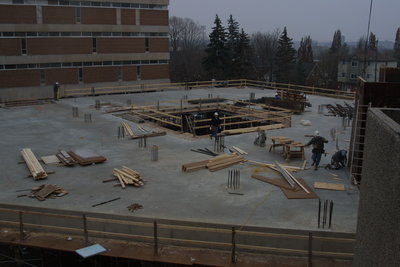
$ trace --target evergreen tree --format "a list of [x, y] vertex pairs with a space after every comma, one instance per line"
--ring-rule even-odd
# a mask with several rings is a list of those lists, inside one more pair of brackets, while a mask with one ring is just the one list
[[226, 47], [227, 47], [229, 59], [228, 59], [226, 72], [228, 73], [228, 78], [233, 79], [235, 78], [235, 74], [233, 72], [233, 68], [234, 62], [238, 59], [234, 58], [236, 57], [235, 53], [239, 44], [239, 36], [240, 38], [239, 29], [239, 23], [235, 20], [234, 19], [232, 15], [231, 14], [228, 20], [227, 39]]
[[372, 32], [371, 31], [369, 38], [368, 46], [368, 50], [376, 52], [377, 50], [377, 40], [375, 34]]
[[394, 56], [397, 60], [397, 66], [400, 67], [400, 28], [398, 28], [396, 34], [394, 48]]
[[292, 39], [287, 36], [287, 31], [285, 27], [278, 41], [278, 45], [277, 52], [275, 58], [275, 66], [276, 64], [275, 72], [277, 82], [287, 83], [295, 80], [296, 67], [295, 60], [296, 51], [293, 47]]
[[334, 53], [338, 53], [340, 50], [342, 46], [341, 32], [342, 31], [338, 30], [334, 33], [334, 35], [331, 46], [330, 50]]
[[313, 62], [313, 57], [312, 40], [310, 36], [306, 36], [306, 37], [301, 39], [300, 46], [298, 50], [298, 61], [301, 62]]
[[251, 59], [253, 55], [253, 50], [250, 44], [250, 38], [242, 28], [239, 36], [237, 45], [233, 53], [231, 77], [235, 79], [242, 78], [249, 78], [252, 70], [252, 66]]
[[214, 22], [214, 26], [209, 36], [210, 40], [205, 51], [206, 52], [206, 56], [203, 61], [203, 65], [205, 69], [208, 73], [210, 78], [217, 79], [225, 79], [226, 77], [225, 67], [229, 58], [228, 51], [226, 45], [226, 31], [222, 24], [217, 14]]

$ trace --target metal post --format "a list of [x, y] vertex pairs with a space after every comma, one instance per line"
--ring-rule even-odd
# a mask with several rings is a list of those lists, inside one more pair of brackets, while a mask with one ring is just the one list
[[101, 103], [100, 105], [100, 100], [95, 100], [95, 108], [96, 110], [100, 109]]
[[154, 256], [158, 256], [158, 237], [157, 226], [157, 222], [155, 221], [153, 222], [154, 230]]
[[157, 111], [161, 110], [160, 109], [160, 104], [158, 99], [157, 101]]
[[321, 208], [321, 201], [319, 198], [318, 216], [318, 228], [320, 228], [320, 222]]
[[153, 145], [152, 147], [151, 154], [151, 160], [153, 161], [157, 161], [158, 159], [158, 147], [157, 145]]
[[85, 244], [89, 244], [88, 237], [87, 221], [86, 216], [87, 215], [83, 214], [83, 224], [84, 230], [83, 228], [84, 232]]
[[330, 207], [329, 222], [329, 230], [331, 227], [331, 223], [333, 208], [333, 204], [334, 204], [332, 200], [330, 202]]
[[234, 263], [236, 262], [236, 247], [235, 236], [236, 232], [235, 231], [235, 227], [232, 227], [232, 245], [231, 258], [231, 262]]
[[308, 252], [308, 267], [312, 267], [312, 246], [313, 236], [312, 232], [309, 232], [309, 237]]
[[23, 212], [21, 211], [19, 211], [19, 226], [20, 236], [20, 240], [23, 240], [25, 237], [23, 222]]

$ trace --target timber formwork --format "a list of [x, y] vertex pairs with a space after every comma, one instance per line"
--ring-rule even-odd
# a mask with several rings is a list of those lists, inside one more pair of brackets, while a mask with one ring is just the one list
[[[192, 104], [190, 100], [185, 100], [181, 99], [176, 106], [170, 104], [173, 102], [159, 103], [147, 106], [141, 106], [131, 105], [129, 113], [138, 117], [155, 122], [161, 126], [182, 132], [189, 132], [196, 136], [201, 132], [207, 132], [210, 125], [211, 117], [214, 112], [218, 112], [220, 115], [222, 130], [250, 128], [260, 126], [277, 124], [281, 124], [285, 127], [291, 127], [291, 111], [286, 109], [270, 106], [263, 104], [255, 104], [250, 102], [225, 99], [228, 103], [222, 103], [219, 101], [216, 103], [202, 104], [204, 101], [198, 101], [197, 104]], [[248, 106], [235, 106], [236, 101]]]

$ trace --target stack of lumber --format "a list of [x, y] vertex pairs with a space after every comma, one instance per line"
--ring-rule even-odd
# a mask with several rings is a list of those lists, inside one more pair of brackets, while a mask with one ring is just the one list
[[289, 170], [288, 170], [283, 166], [277, 162], [276, 161], [276, 165], [278, 169], [282, 175], [288, 183], [292, 189], [293, 188], [294, 188], [296, 184], [308, 194], [310, 193], [308, 189], [303, 186], [291, 173]]
[[237, 129], [227, 130], [221, 131], [222, 135], [228, 135], [241, 134], [253, 132], [257, 132], [262, 131], [275, 129], [284, 128], [284, 125], [280, 123], [276, 124], [268, 125], [264, 126], [252, 127]]
[[206, 168], [213, 172], [216, 171], [244, 162], [246, 159], [234, 153], [232, 154], [227, 154], [221, 155], [214, 157], [209, 160], [207, 160], [196, 162], [186, 164], [182, 165], [182, 171], [185, 172], [189, 172], [197, 170]]
[[201, 169], [206, 168], [206, 166], [208, 162], [208, 160], [205, 160], [197, 162], [189, 163], [182, 165], [182, 171], [184, 172], [188, 172], [195, 171]]
[[46, 179], [48, 175], [47, 174], [33, 153], [30, 148], [26, 148], [21, 151], [21, 154], [29, 169], [32, 175], [35, 180]]
[[241, 157], [236, 154], [227, 154], [223, 155], [217, 156], [209, 160], [206, 166], [211, 172], [217, 171], [245, 161], [245, 158]]
[[37, 198], [38, 200], [43, 201], [48, 198], [60, 197], [65, 195], [68, 194], [68, 191], [67, 191], [61, 187], [56, 185], [52, 185], [51, 184], [47, 185], [43, 185], [36, 187], [32, 188], [32, 193], [31, 197]]
[[122, 188], [125, 188], [127, 184], [128, 185], [132, 185], [136, 187], [140, 187], [144, 186], [144, 181], [141, 176], [138, 172], [123, 165], [121, 169], [114, 168], [113, 171], [113, 175], [117, 177]]
[[63, 150], [59, 150], [58, 154], [57, 152], [56, 154], [57, 158], [66, 166], [72, 166], [78, 163], [75, 159], [70, 156], [67, 152]]
[[243, 155], [248, 155], [248, 153], [247, 152], [243, 150], [238, 147], [234, 146], [231, 147], [240, 154]]
[[81, 165], [83, 166], [88, 165], [99, 163], [102, 163], [106, 161], [106, 158], [92, 151], [85, 149], [79, 149], [72, 151], [68, 151], [68, 154]]
[[128, 124], [129, 123], [123, 122], [121, 124], [124, 130], [125, 134], [130, 135], [128, 136], [132, 137], [136, 136], [132, 129]]

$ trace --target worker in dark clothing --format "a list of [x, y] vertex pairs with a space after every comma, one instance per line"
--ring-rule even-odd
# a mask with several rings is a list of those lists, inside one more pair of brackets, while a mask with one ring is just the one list
[[220, 115], [216, 112], [215, 111], [214, 115], [211, 120], [210, 126], [211, 136], [211, 140], [213, 136], [215, 139], [220, 131], [220, 126], [221, 122], [219, 116]]
[[311, 166], [314, 166], [314, 169], [317, 170], [321, 159], [322, 154], [325, 152], [324, 147], [324, 143], [328, 143], [328, 141], [324, 138], [320, 136], [319, 135], [319, 131], [315, 131], [314, 136], [306, 145], [306, 146], [313, 145], [312, 154], [313, 152], [312, 158], [313, 162]]
[[53, 90], [54, 95], [52, 96], [54, 96], [54, 100], [58, 100], [59, 96], [59, 88], [60, 86], [58, 82], [57, 81], [54, 85]]
[[345, 167], [347, 160], [347, 151], [343, 149], [338, 151], [332, 156], [330, 165], [329, 166], [330, 169], [337, 169], [335, 170]]

